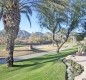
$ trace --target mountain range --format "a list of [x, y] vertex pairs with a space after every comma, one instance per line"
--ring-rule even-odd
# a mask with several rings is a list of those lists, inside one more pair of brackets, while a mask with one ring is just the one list
[[26, 38], [30, 37], [31, 33], [28, 32], [24, 30], [20, 30], [17, 37], [20, 38]]
[[[32, 35], [35, 34], [37, 36], [50, 35], [52, 33], [46, 32], [47, 33], [38, 32], [30, 33], [24, 30], [20, 30], [17, 37], [20, 38], [28, 38]], [[0, 37], [1, 37], [5, 36], [5, 32], [6, 31], [2, 30], [0, 32]]]

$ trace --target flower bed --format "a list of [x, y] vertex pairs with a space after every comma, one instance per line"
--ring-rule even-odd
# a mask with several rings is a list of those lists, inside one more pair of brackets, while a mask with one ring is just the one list
[[67, 68], [66, 73], [66, 80], [74, 80], [75, 77], [79, 75], [84, 71], [84, 67], [77, 63], [72, 60], [69, 59], [69, 60], [64, 59], [63, 61], [66, 65], [66, 70]]

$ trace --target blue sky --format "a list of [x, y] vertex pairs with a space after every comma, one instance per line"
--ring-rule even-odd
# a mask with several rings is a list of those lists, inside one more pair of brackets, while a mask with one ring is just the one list
[[[30, 25], [32, 25], [30, 29], [30, 27], [29, 22], [26, 17], [26, 16], [22, 14], [21, 17], [20, 29], [23, 30], [25, 30], [31, 33], [34, 32], [39, 32], [37, 31], [42, 32], [47, 32], [49, 30], [42, 29], [44, 30], [41, 29], [38, 23], [36, 15], [37, 15], [36, 12], [33, 12], [33, 15], [30, 17], [31, 21], [32, 24]], [[3, 30], [3, 24], [1, 20], [0, 23], [0, 30]]]
[[[32, 13], [34, 14], [30, 17], [31, 21], [32, 25], [31, 23], [31, 29], [30, 26], [29, 22], [25, 15], [22, 14], [21, 16], [20, 29], [23, 30], [24, 30], [31, 33], [34, 32], [41, 32], [45, 33], [46, 32], [51, 32], [49, 30], [45, 29], [42, 30], [40, 27], [39, 23], [38, 25], [37, 13], [35, 12]], [[0, 22], [0, 30], [3, 30], [4, 27], [3, 26], [2, 19]], [[80, 30], [81, 29], [76, 30], [79, 32]]]

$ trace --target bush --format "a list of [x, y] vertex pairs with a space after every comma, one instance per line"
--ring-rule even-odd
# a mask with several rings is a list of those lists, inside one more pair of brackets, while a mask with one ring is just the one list
[[79, 75], [84, 71], [84, 67], [77, 63], [72, 60], [64, 60], [64, 61], [67, 66], [67, 76], [68, 80], [74, 80], [75, 77]]

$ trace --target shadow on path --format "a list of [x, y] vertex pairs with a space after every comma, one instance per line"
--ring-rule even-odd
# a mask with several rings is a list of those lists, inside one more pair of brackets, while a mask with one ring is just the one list
[[47, 52], [46, 50], [42, 50], [34, 48], [31, 50], [13, 50], [15, 51], [19, 51], [17, 52], [24, 51], [31, 51], [36, 53]]

